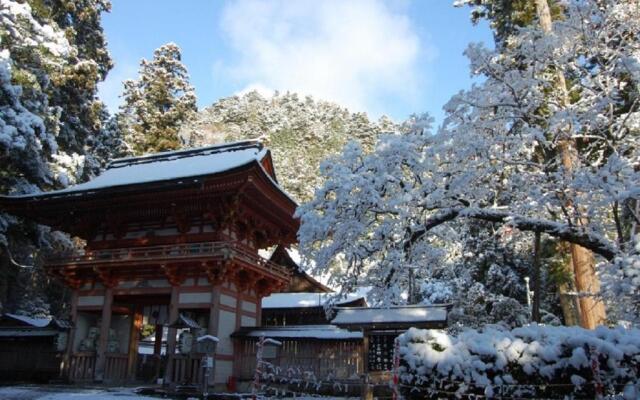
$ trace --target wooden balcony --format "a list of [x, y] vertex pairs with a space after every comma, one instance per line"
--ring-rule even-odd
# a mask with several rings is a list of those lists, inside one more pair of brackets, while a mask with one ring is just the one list
[[266, 260], [246, 247], [236, 242], [202, 242], [180, 244], [88, 251], [83, 254], [76, 254], [59, 257], [51, 258], [46, 261], [46, 267], [55, 275], [82, 280], [86, 276], [96, 274], [115, 274], [122, 278], [136, 277], [141, 278], [157, 277], [165, 268], [178, 267], [183, 276], [196, 276], [203, 275], [210, 266], [232, 263], [235, 269], [239, 268], [248, 271], [280, 281], [288, 282], [292, 272], [285, 267]]

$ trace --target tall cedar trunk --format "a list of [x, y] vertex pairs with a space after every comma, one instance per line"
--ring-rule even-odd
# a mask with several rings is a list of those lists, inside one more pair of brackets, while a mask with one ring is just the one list
[[534, 292], [532, 308], [532, 320], [539, 323], [541, 322], [540, 306], [541, 300], [541, 288], [540, 259], [541, 235], [539, 231], [536, 230], [534, 240], [534, 263], [533, 290]]
[[[584, 295], [590, 293], [600, 293], [600, 283], [595, 271], [595, 261], [591, 251], [574, 244], [570, 244], [570, 249], [575, 279], [575, 285], [578, 292], [582, 294], [579, 299], [581, 319], [581, 325], [585, 328], [592, 329], [606, 322], [606, 314], [603, 301], [591, 295]], [[576, 148], [574, 140], [566, 137], [558, 144], [564, 169], [567, 174], [571, 174], [574, 168]], [[551, 32], [552, 24], [548, 0], [536, 0], [536, 8], [542, 30], [547, 33]], [[557, 74], [558, 81], [557, 85], [565, 105], [568, 105], [568, 97], [564, 75], [560, 70]], [[579, 223], [584, 224], [586, 220], [580, 220]], [[567, 204], [571, 209], [573, 204]]]

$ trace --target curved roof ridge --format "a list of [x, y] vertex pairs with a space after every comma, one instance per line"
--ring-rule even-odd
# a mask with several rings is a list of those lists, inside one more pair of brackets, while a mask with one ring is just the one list
[[145, 163], [170, 160], [203, 155], [210, 155], [223, 152], [242, 150], [254, 147], [261, 151], [264, 147], [263, 143], [258, 140], [247, 140], [242, 141], [223, 143], [209, 146], [168, 151], [163, 152], [146, 154], [141, 156], [117, 158], [107, 164], [106, 169], [115, 168]]

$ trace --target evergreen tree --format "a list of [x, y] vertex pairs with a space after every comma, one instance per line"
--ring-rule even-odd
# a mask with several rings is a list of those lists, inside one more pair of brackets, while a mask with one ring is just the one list
[[[482, 19], [488, 19], [494, 32], [494, 37], [497, 45], [502, 47], [510, 36], [516, 33], [519, 28], [530, 26], [535, 23], [537, 16], [535, 2], [530, 0], [455, 0], [454, 5], [459, 7], [466, 5], [472, 7], [471, 15], [471, 19], [474, 24], [478, 23]], [[558, 1], [550, 1], [551, 10], [554, 19], [558, 19], [562, 15], [563, 9]]]
[[74, 49], [73, 54], [68, 58], [66, 66], [55, 77], [54, 84], [49, 86], [47, 92], [51, 109], [59, 114], [54, 122], [58, 126], [50, 126], [49, 129], [57, 131], [57, 139], [60, 151], [70, 155], [76, 154], [83, 155], [81, 177], [83, 181], [95, 173], [108, 160], [97, 155], [95, 149], [103, 146], [105, 131], [105, 125], [108, 118], [108, 113], [105, 106], [97, 97], [97, 84], [105, 79], [113, 64], [106, 46], [106, 41], [101, 24], [101, 13], [110, 11], [111, 5], [107, 0], [29, 0], [35, 18], [43, 23], [49, 21], [57, 26]]
[[[97, 163], [89, 152], [93, 143], [101, 139], [101, 122], [107, 118], [104, 108], [95, 98], [97, 81], [103, 79], [111, 65], [99, 25], [100, 12], [108, 10], [107, 2], [43, 1], [25, 1], [1, 0], [0, 5], [0, 194], [23, 194], [60, 188], [84, 179]], [[71, 243], [68, 237], [0, 212], [0, 301], [7, 310], [30, 309], [24, 301], [42, 305], [52, 300], [59, 303], [63, 297], [58, 287], [48, 285], [49, 281], [41, 268], [42, 254], [61, 246], [70, 247]], [[59, 304], [52, 304], [52, 312], [60, 311]], [[99, 116], [92, 120], [91, 110], [97, 110]]]
[[135, 154], [150, 153], [177, 149], [181, 147], [182, 143], [178, 134], [180, 127], [193, 117], [197, 110], [195, 93], [190, 84], [186, 67], [182, 64], [180, 49], [176, 44], [168, 43], [155, 50], [153, 59], [149, 61], [143, 59], [140, 64], [139, 77], [137, 81], [129, 80], [124, 82], [124, 104], [118, 117], [118, 123], [123, 127], [125, 139], [131, 150]]

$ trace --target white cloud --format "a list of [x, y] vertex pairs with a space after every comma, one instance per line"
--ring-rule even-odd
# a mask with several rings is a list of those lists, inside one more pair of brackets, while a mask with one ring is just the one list
[[429, 45], [421, 42], [408, 16], [380, 0], [274, 1], [242, 0], [227, 3], [222, 16], [221, 27], [237, 57], [233, 62], [224, 64], [226, 73], [238, 86], [246, 88], [258, 87], [264, 90], [294, 91], [337, 102], [354, 110], [367, 111], [378, 116], [389, 101], [396, 101], [411, 106], [417, 98], [423, 82], [420, 62], [435, 56]]
[[104, 102], [111, 113], [117, 112], [119, 107], [124, 100], [120, 97], [123, 91], [123, 81], [137, 78], [138, 65], [134, 63], [124, 63], [120, 64], [116, 63], [113, 69], [107, 75], [106, 79], [98, 84], [98, 96], [102, 102]]

